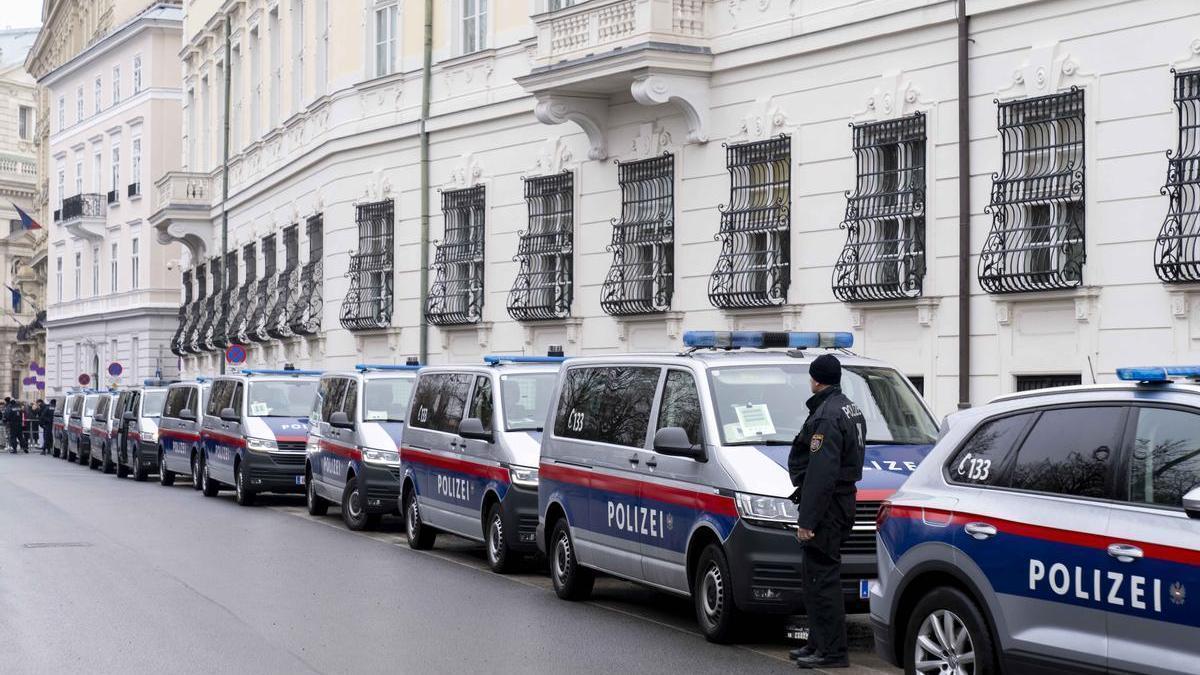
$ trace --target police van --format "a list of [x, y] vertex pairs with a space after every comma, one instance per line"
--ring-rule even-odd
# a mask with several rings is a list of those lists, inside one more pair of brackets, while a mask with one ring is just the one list
[[77, 461], [82, 465], [87, 464], [90, 458], [92, 417], [101, 394], [92, 390], [84, 390], [74, 398], [72, 407], [68, 410], [67, 425], [68, 457], [70, 461]]
[[202, 493], [208, 497], [216, 496], [223, 485], [234, 487], [237, 503], [244, 506], [252, 505], [258, 492], [302, 492], [304, 487], [307, 433], [310, 414], [318, 385], [319, 371], [306, 371], [286, 367], [281, 370], [246, 370], [237, 375], [227, 375], [214, 378], [205, 408], [200, 433], [201, 453], [200, 480]]
[[121, 442], [114, 444], [117, 449], [115, 456], [118, 477], [123, 478], [131, 474], [135, 481], [144, 481], [152, 473], [158, 472], [161, 484], [173, 485], [174, 473], [167, 479], [159, 469], [160, 460], [158, 444], [159, 436], [158, 421], [163, 410], [166, 394], [166, 383], [159, 380], [145, 380], [145, 386], [128, 391], [118, 403], [121, 411], [121, 426], [118, 436]]
[[874, 521], [880, 502], [898, 488], [931, 448], [937, 434], [934, 419], [912, 384], [894, 367], [844, 351], [853, 345], [850, 333], [687, 332], [682, 353], [602, 356], [571, 359], [562, 369], [541, 445], [537, 543], [549, 556], [554, 589], [562, 599], [586, 598], [599, 571], [692, 598], [699, 625], [709, 641], [730, 641], [741, 612], [794, 614], [802, 611], [801, 547], [796, 540], [797, 511], [787, 465], [790, 448], [808, 416], [805, 401], [811, 394], [808, 366], [819, 354], [833, 353], [842, 364], [842, 391], [862, 409], [867, 425], [865, 460], [853, 530], [842, 546], [843, 588], [848, 611], [864, 609], [870, 581], [875, 575]]
[[401, 456], [403, 475], [402, 501], [409, 545], [417, 549], [430, 549], [439, 530], [484, 542], [488, 563], [495, 572], [507, 572], [521, 555], [536, 552], [536, 540], [539, 443], [562, 358], [560, 349], [552, 349], [549, 356], [486, 356], [482, 365], [426, 367], [420, 372], [411, 403]]
[[52, 456], [66, 459], [67, 455], [66, 424], [66, 411], [70, 408], [76, 394], [68, 393], [62, 397], [55, 399], [52, 423]]
[[340, 504], [343, 521], [352, 530], [372, 529], [378, 525], [383, 514], [398, 513], [400, 489], [400, 451], [401, 435], [419, 365], [412, 359], [407, 365], [357, 365], [355, 372], [327, 373], [321, 377], [309, 424], [305, 479], [308, 511], [312, 515], [324, 515], [331, 503]]
[[161, 415], [158, 421], [158, 457], [160, 484], [171, 486], [177, 473], [190, 476], [193, 489], [199, 490], [201, 486], [201, 448], [200, 439], [201, 417], [208, 399], [211, 383], [209, 379], [201, 377], [194, 380], [174, 383], [167, 386]]
[[95, 406], [90, 427], [90, 442], [91, 448], [88, 464], [91, 469], [102, 468], [104, 474], [112, 473], [114, 469], [112, 457], [112, 443], [119, 428], [119, 415], [115, 409], [117, 401], [121, 394], [110, 391], [99, 394]]
[[[871, 592], [871, 617], [880, 656], [913, 672], [1098, 672], [1197, 673], [1200, 663], [1200, 475], [1200, 366], [1118, 369], [1119, 383], [1046, 389], [1009, 395], [946, 418], [938, 445], [901, 490], [890, 498], [879, 514], [879, 583]], [[1175, 376], [1194, 380], [1189, 383], [1173, 383]]]

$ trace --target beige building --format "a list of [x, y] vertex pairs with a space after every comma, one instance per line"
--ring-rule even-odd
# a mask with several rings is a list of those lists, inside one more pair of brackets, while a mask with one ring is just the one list
[[[178, 245], [159, 242], [148, 224], [152, 178], [177, 168], [180, 156], [181, 98], [178, 58], [183, 12], [178, 3], [82, 3], [50, 2], [44, 11], [47, 26], [28, 62], [39, 67], [38, 80], [49, 106], [47, 157], [49, 175], [48, 198], [51, 214], [48, 224], [47, 388], [54, 394], [80, 382], [81, 375], [95, 385], [131, 384], [158, 375], [169, 377], [177, 373], [177, 361], [168, 349], [178, 307]], [[113, 363], [120, 365], [118, 375], [109, 374]]]
[[[44, 363], [45, 244], [46, 230], [27, 230], [23, 228], [18, 208], [39, 223], [44, 223], [37, 208], [40, 186], [37, 161], [38, 139], [37, 97], [35, 80], [25, 71], [24, 60], [38, 33], [38, 28], [0, 30], [0, 176], [0, 280], [5, 288], [0, 288], [0, 362], [3, 374], [0, 378], [0, 393], [26, 400], [36, 399], [42, 393], [29, 378], [44, 379], [31, 367], [40, 368]], [[21, 295], [16, 305], [8, 288], [16, 288]]]
[[[184, 306], [172, 345], [188, 373], [214, 372], [225, 344], [248, 344], [253, 364], [339, 367], [422, 354], [430, 362], [473, 360], [487, 352], [540, 352], [553, 343], [572, 353], [678, 348], [687, 329], [853, 330], [858, 352], [894, 363], [911, 376], [940, 413], [1017, 388], [1112, 378], [1115, 367], [1139, 361], [1200, 362], [1200, 228], [1195, 173], [1200, 95], [1200, 9], [1192, 0], [969, 0], [968, 88], [958, 89], [958, 3], [946, 0], [768, 2], [692, 0], [443, 0], [433, 2], [431, 80], [423, 82], [423, 2], [389, 0], [196, 0], [187, 4], [183, 43], [183, 169], [158, 179], [152, 224], [163, 237], [186, 245]], [[227, 72], [232, 93], [228, 202], [221, 203], [223, 95]], [[422, 129], [428, 130], [428, 182], [422, 180]], [[220, 260], [223, 206], [228, 212], [230, 239]]]

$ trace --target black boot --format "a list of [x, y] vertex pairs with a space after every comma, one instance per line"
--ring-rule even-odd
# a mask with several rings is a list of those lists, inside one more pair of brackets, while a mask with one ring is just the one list
[[810, 645], [807, 644], [802, 647], [795, 649], [789, 651], [789, 658], [794, 661], [800, 659], [806, 658], [811, 656], [815, 653], [815, 649]]
[[802, 658], [796, 660], [797, 668], [803, 669], [849, 668], [848, 656], [844, 655], [837, 657], [826, 656], [818, 653], [815, 653], [810, 656]]

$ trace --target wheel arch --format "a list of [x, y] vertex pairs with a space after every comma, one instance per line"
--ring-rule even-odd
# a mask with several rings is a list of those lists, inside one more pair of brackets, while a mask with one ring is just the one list
[[710, 544], [715, 544], [723, 550], [723, 542], [718, 532], [707, 524], [700, 524], [691, 532], [686, 550], [686, 572], [689, 592], [693, 592], [695, 573], [701, 553]]
[[895, 598], [890, 609], [889, 626], [894, 662], [903, 664], [904, 654], [904, 642], [912, 612], [919, 600], [934, 589], [940, 587], [952, 587], [964, 593], [979, 609], [997, 651], [1002, 647], [998, 638], [995, 621], [984, 599], [984, 594], [969, 577], [950, 563], [942, 561], [927, 561], [916, 566], [905, 575], [895, 594]]

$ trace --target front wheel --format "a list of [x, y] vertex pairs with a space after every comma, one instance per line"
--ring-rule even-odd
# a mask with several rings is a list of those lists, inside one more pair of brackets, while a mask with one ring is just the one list
[[245, 473], [239, 463], [235, 468], [235, 498], [237, 503], [242, 506], [253, 506], [257, 494], [246, 485]]
[[103, 474], [110, 474], [114, 472], [114, 467], [111, 454], [107, 450], [103, 452], [101, 466]]
[[132, 463], [133, 466], [132, 471], [133, 479], [138, 482], [143, 482], [147, 479], [148, 474], [140, 459], [140, 452], [133, 452]]
[[206, 497], [214, 497], [218, 495], [220, 489], [217, 481], [211, 478], [209, 468], [206, 461], [201, 461], [201, 488], [202, 494]]
[[433, 547], [436, 537], [436, 532], [422, 523], [417, 500], [417, 496], [414, 489], [409, 489], [405, 499], [405, 515], [408, 545], [414, 550], [427, 550]]
[[495, 503], [489, 508], [485, 523], [485, 529], [484, 534], [488, 563], [493, 572], [504, 574], [512, 571], [517, 555], [512, 552], [506, 540], [502, 511], [499, 503]]
[[966, 675], [991, 675], [998, 672], [992, 640], [985, 619], [974, 602], [957, 588], [939, 587], [928, 593], [918, 602], [908, 620], [904, 646], [904, 664], [906, 675], [950, 673]]
[[595, 575], [593, 571], [579, 564], [565, 517], [558, 519], [554, 527], [551, 538], [550, 554], [551, 575], [554, 589], [559, 598], [567, 600], [583, 600], [590, 596], [594, 585]]
[[313, 516], [325, 516], [329, 506], [329, 502], [318, 494], [316, 486], [311, 471], [307, 471], [305, 476], [306, 488], [306, 500], [308, 513]]
[[709, 544], [702, 552], [696, 568], [693, 586], [693, 598], [696, 616], [702, 632], [709, 641], [717, 643], [725, 643], [730, 642], [739, 623], [739, 611], [733, 598], [732, 576], [723, 550], [715, 544]]
[[379, 514], [370, 514], [366, 511], [365, 500], [363, 496], [356, 477], [351, 477], [347, 482], [342, 496], [341, 509], [343, 519], [347, 527], [354, 532], [376, 528], [381, 520]]
[[159, 452], [159, 483], [163, 486], [173, 486], [176, 476], [175, 472], [168, 470], [165, 463], [165, 453]]

